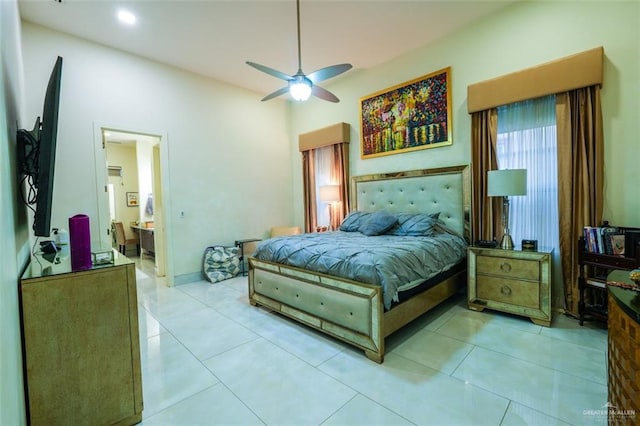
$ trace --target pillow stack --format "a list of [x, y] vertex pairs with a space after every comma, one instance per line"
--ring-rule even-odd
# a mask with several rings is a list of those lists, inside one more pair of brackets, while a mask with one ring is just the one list
[[360, 232], [368, 236], [382, 235], [384, 234], [400, 236], [433, 236], [437, 232], [439, 220], [439, 213], [429, 214], [389, 213], [383, 211], [371, 212], [353, 211], [343, 221], [340, 227], [340, 231], [351, 232]]

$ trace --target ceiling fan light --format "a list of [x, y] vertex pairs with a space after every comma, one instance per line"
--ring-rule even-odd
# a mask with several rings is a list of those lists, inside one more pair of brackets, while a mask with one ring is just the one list
[[306, 101], [310, 97], [312, 90], [312, 83], [307, 79], [301, 76], [301, 77], [295, 79], [290, 81], [289, 86], [289, 91], [293, 99], [297, 101]]

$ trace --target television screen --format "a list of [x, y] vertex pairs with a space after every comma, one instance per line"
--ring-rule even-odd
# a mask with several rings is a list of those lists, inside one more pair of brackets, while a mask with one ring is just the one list
[[[41, 123], [39, 116], [33, 130], [29, 131], [22, 129], [18, 130], [18, 155], [20, 171], [26, 176], [30, 189], [25, 201], [34, 211], [33, 231], [35, 236], [49, 237], [51, 229], [51, 217], [56, 150], [59, 102], [62, 70], [62, 57], [58, 57], [50, 76], [46, 91]], [[35, 209], [29, 205], [35, 204]]]

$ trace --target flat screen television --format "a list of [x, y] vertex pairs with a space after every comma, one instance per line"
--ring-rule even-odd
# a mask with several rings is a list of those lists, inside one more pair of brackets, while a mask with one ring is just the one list
[[51, 231], [51, 218], [56, 150], [58, 117], [63, 57], [58, 57], [51, 73], [47, 87], [43, 107], [42, 120], [38, 117], [32, 130], [18, 129], [17, 134], [17, 151], [19, 171], [22, 175], [22, 180], [27, 182], [27, 188], [23, 188], [23, 201], [34, 213], [33, 231], [35, 236], [48, 237]]

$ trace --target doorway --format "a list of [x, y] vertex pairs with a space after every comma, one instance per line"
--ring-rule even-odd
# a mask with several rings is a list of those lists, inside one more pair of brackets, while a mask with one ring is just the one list
[[[96, 171], [104, 171], [104, 197], [99, 197], [101, 244], [115, 246], [115, 236], [111, 229], [113, 221], [123, 222], [127, 238], [137, 239], [140, 243], [140, 253], [136, 251], [134, 246], [128, 248], [125, 255], [135, 260], [137, 265], [147, 274], [152, 274], [159, 277], [166, 277], [168, 285], [173, 285], [168, 261], [165, 205], [166, 196], [163, 184], [166, 179], [164, 173], [162, 147], [163, 137], [158, 135], [103, 126], [95, 126], [99, 131], [99, 140], [96, 158]], [[102, 186], [100, 177], [98, 177], [98, 187]]]

